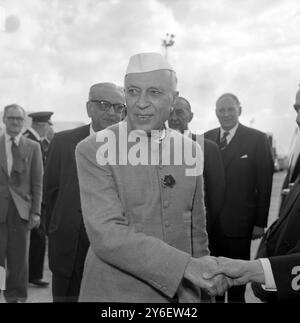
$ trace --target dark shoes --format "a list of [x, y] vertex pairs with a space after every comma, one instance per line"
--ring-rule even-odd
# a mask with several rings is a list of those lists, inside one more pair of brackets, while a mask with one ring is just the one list
[[49, 282], [44, 281], [40, 279], [36, 279], [38, 280], [30, 280], [29, 283], [30, 283], [38, 287], [44, 288], [42, 287], [47, 287], [49, 286]]

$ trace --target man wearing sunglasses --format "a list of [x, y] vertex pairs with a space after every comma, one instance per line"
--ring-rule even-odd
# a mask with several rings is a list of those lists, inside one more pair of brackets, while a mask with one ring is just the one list
[[111, 83], [100, 83], [92, 86], [90, 89], [88, 101], [86, 105], [87, 113], [91, 120], [91, 124], [74, 129], [65, 131], [55, 134], [54, 138], [49, 147], [48, 156], [45, 172], [45, 201], [46, 227], [48, 232], [49, 244], [49, 265], [52, 272], [52, 290], [54, 302], [66, 302], [70, 301], [77, 302], [84, 263], [89, 243], [82, 220], [82, 216], [75, 158], [75, 147], [82, 140], [92, 134], [120, 121], [123, 117], [125, 106], [125, 102], [123, 89]]
[[24, 137], [21, 132], [24, 124], [25, 116], [25, 112], [23, 108], [15, 103], [4, 108], [3, 121], [6, 127], [4, 134], [0, 136], [0, 265], [6, 264], [6, 289], [4, 293], [5, 300], [12, 303], [25, 302], [27, 297], [28, 271], [29, 238], [31, 229], [38, 227], [40, 223], [40, 219], [42, 195], [42, 183], [43, 171], [42, 156], [39, 144]]

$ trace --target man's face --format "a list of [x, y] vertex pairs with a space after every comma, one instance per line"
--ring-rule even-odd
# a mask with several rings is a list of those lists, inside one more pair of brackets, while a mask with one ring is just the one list
[[238, 103], [233, 98], [229, 96], [224, 96], [221, 100], [217, 101], [216, 108], [216, 114], [221, 126], [224, 130], [229, 130], [231, 129], [238, 123], [239, 117], [241, 113], [241, 109]]
[[164, 70], [158, 70], [145, 73], [128, 74], [125, 79], [125, 96], [126, 100], [128, 121], [133, 129], [139, 129], [148, 132], [152, 130], [158, 130], [162, 128], [165, 122], [169, 117], [172, 106], [173, 105], [178, 94], [175, 90], [171, 77], [170, 71]]
[[5, 115], [3, 117], [3, 122], [5, 125], [7, 134], [11, 136], [17, 136], [22, 130], [24, 123], [25, 118], [24, 113], [21, 108], [16, 107], [12, 107], [7, 110]]
[[107, 110], [103, 110], [103, 104], [100, 103], [100, 101], [106, 101], [113, 104], [120, 105], [125, 105], [125, 101], [124, 96], [119, 92], [112, 89], [101, 88], [97, 94], [95, 100], [90, 100], [87, 105], [87, 109], [88, 115], [92, 120], [92, 126], [95, 131], [99, 131], [108, 127], [118, 122], [122, 119], [124, 111], [119, 112], [115, 111], [114, 107], [112, 106]]
[[174, 108], [170, 115], [168, 122], [170, 128], [180, 131], [182, 133], [186, 130], [188, 129], [188, 124], [192, 119], [192, 114], [188, 105], [185, 101], [179, 98], [176, 101]]

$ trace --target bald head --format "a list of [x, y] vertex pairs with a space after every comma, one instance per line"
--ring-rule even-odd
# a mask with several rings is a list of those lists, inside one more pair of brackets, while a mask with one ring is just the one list
[[221, 95], [216, 102], [216, 115], [219, 121], [221, 126], [224, 130], [228, 131], [235, 127], [238, 123], [239, 121], [239, 117], [241, 114], [241, 106], [239, 101], [237, 97], [233, 94], [229, 93], [224, 93], [226, 94]]
[[188, 129], [188, 125], [191, 121], [193, 117], [193, 112], [192, 114], [190, 103], [186, 99], [182, 97], [178, 97], [169, 118], [168, 123], [170, 128], [177, 130], [182, 133], [186, 130]]
[[[89, 93], [89, 99], [87, 105], [87, 112], [92, 121], [92, 126], [95, 131], [99, 131], [106, 128], [111, 125], [118, 122], [122, 119], [124, 111], [125, 105], [125, 97], [123, 88], [112, 83], [106, 83], [98, 83], [91, 86]], [[121, 111], [121, 107], [123, 107], [123, 111]]]

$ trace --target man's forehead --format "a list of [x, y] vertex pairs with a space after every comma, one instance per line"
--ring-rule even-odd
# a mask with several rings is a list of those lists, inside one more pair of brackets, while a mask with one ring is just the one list
[[89, 97], [90, 100], [102, 100], [117, 101], [124, 102], [124, 92], [122, 88], [117, 87], [99, 86], [95, 86], [92, 90]]
[[174, 104], [174, 109], [178, 110], [182, 110], [186, 111], [191, 112], [189, 107], [186, 101], [180, 98], [177, 98], [175, 105]]
[[223, 97], [217, 101], [216, 105], [217, 109], [219, 107], [238, 107], [238, 104], [234, 98], [230, 96], [225, 96]]
[[24, 112], [20, 107], [14, 106], [15, 107], [11, 107], [7, 109], [6, 113], [7, 117], [8, 115], [15, 116], [19, 115], [24, 116]]

